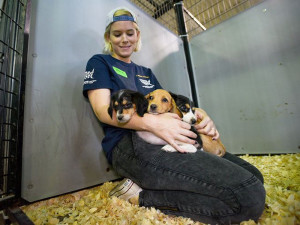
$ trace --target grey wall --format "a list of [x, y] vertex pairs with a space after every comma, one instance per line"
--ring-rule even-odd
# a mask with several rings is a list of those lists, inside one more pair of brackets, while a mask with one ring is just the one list
[[224, 142], [228, 150], [233, 153], [288, 153], [299, 152], [300, 140], [300, 118], [299, 114], [300, 104], [300, 86], [300, 25], [299, 21], [300, 1], [296, 0], [267, 0], [262, 3], [197, 36], [191, 40], [192, 55], [196, 73], [196, 79], [202, 107], [208, 112], [217, 124]]
[[[189, 95], [189, 89], [187, 75], [184, 66], [184, 58], [180, 40], [176, 36], [165, 29], [137, 8], [123, 0], [90, 0], [86, 1], [76, 0], [63, 1], [59, 0], [32, 0], [32, 12], [26, 88], [23, 152], [23, 164], [22, 197], [29, 201], [33, 201], [91, 186], [117, 178], [116, 174], [111, 170], [102, 151], [101, 144], [103, 133], [88, 103], [81, 94], [86, 62], [94, 54], [101, 53], [103, 45], [103, 37], [106, 15], [110, 10], [120, 6], [125, 6], [134, 10], [139, 18], [143, 41], [142, 51], [134, 56], [134, 62], [152, 68], [163, 86], [168, 89]], [[171, 74], [171, 79], [167, 78], [165, 74]], [[179, 77], [186, 77], [180, 81]]]

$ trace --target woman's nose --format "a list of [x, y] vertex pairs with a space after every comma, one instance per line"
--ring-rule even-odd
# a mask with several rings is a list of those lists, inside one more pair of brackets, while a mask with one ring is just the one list
[[126, 42], [124, 43], [128, 42], [128, 39], [126, 34], [123, 34], [122, 37], [122, 42]]

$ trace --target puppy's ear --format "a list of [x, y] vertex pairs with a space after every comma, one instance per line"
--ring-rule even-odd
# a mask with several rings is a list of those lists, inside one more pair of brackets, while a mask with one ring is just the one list
[[136, 106], [136, 111], [138, 115], [142, 117], [146, 112], [148, 107], [148, 101], [145, 97], [145, 96], [138, 92], [137, 92], [131, 97], [133, 97], [133, 101]]
[[178, 114], [179, 110], [178, 111], [177, 106], [174, 98], [172, 96], [171, 101], [172, 108], [170, 112], [172, 112]]
[[109, 105], [107, 112], [108, 110], [108, 113], [112, 119], [113, 109], [113, 99], [111, 99], [110, 103], [110, 107]]
[[178, 95], [171, 92], [169, 92], [172, 98], [172, 112], [175, 113], [182, 118], [183, 116], [183, 115], [180, 110], [178, 110], [176, 102], [178, 97]]
[[178, 95], [174, 93], [170, 92], [169, 92], [171, 96], [175, 101], [176, 103]]

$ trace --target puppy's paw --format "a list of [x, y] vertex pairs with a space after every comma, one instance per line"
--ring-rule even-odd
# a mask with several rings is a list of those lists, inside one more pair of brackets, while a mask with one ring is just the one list
[[177, 150], [170, 145], [169, 144], [164, 146], [163, 145], [162, 150], [163, 150], [167, 152], [177, 152]]
[[182, 149], [184, 149], [186, 153], [194, 153], [198, 150], [197, 149], [194, 145], [188, 144], [181, 144], [180, 147], [181, 145]]

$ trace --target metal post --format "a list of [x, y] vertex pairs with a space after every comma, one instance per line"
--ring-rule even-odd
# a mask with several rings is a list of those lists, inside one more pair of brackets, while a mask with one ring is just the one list
[[195, 107], [199, 107], [196, 89], [193, 67], [191, 57], [190, 48], [188, 40], [188, 36], [185, 24], [184, 14], [183, 7], [183, 1], [174, 0], [174, 8], [177, 16], [177, 20], [179, 35], [181, 38], [183, 42], [183, 44], [185, 55], [188, 73], [190, 81], [191, 91], [192, 95], [192, 99], [195, 105]]

